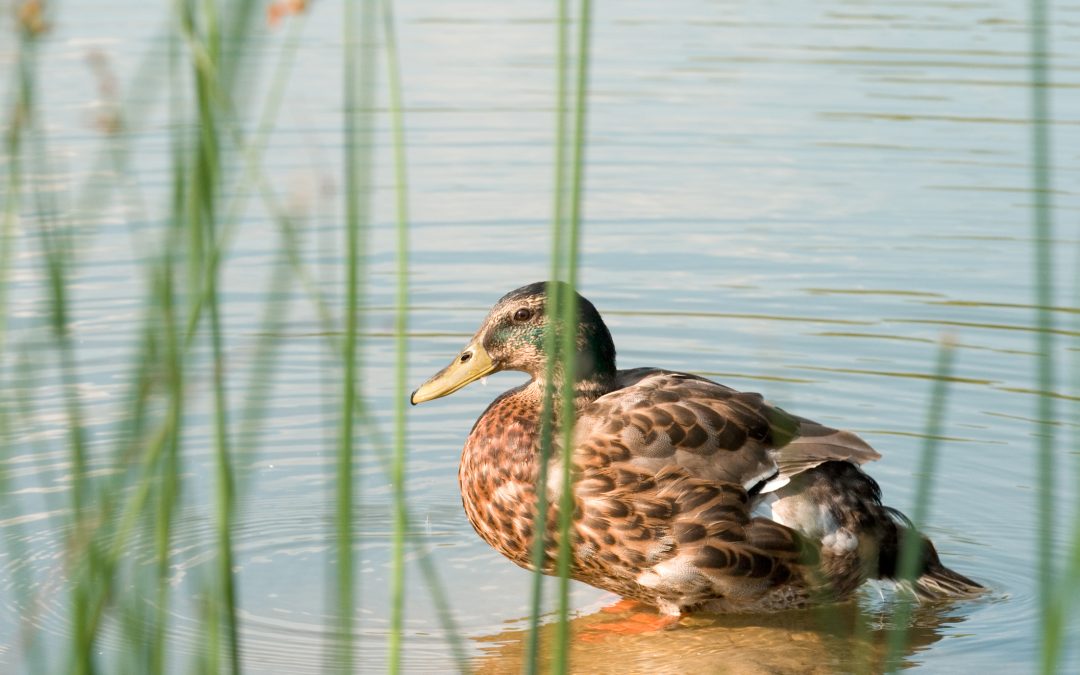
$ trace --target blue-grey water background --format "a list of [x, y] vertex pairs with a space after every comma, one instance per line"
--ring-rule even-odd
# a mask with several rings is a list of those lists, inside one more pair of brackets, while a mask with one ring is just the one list
[[[597, 3], [591, 80], [581, 290], [606, 316], [624, 367], [651, 365], [703, 373], [736, 388], [756, 390], [793, 412], [862, 433], [885, 457], [870, 468], [890, 505], [910, 509], [937, 341], [950, 335], [958, 349], [928, 530], [948, 564], [994, 589], [987, 599], [949, 606], [920, 617], [919, 647], [906, 658], [926, 672], [1023, 672], [1037, 659], [1034, 372], [1028, 41], [1026, 5], [1002, 0], [930, 0], [915, 2], [622, 1]], [[447, 362], [502, 293], [548, 275], [554, 116], [554, 11], [552, 2], [426, 2], [398, 3], [411, 188], [410, 381], [417, 384]], [[298, 288], [285, 316], [276, 379], [257, 452], [237, 459], [250, 475], [235, 536], [243, 657], [250, 672], [317, 672], [331, 631], [337, 370], [314, 308]], [[44, 645], [61, 644], [68, 634], [63, 547], [69, 477], [65, 414], [48, 335], [43, 261], [27, 222], [17, 232], [8, 321], [7, 398], [26, 409], [0, 460], [10, 479], [0, 538], [0, 671], [25, 672], [19, 628], [28, 622]], [[102, 454], [119, 431], [147, 281], [140, 271], [148, 244], [159, 241], [167, 214], [169, 125], [164, 74], [154, 86], [123, 95], [152, 104], [143, 129], [130, 138], [134, 163], [102, 218], [80, 223], [79, 266], [72, 278], [74, 334], [90, 444]], [[456, 478], [460, 446], [487, 402], [522, 376], [505, 374], [409, 412], [409, 505], [438, 567], [477, 669], [504, 673], [519, 669], [530, 578], [475, 537], [462, 511]], [[315, 1], [309, 10], [278, 125], [261, 165], [290, 212], [305, 220], [304, 258], [337, 312], [341, 285], [341, 36], [338, 4]], [[52, 170], [27, 177], [62, 196], [82, 184], [101, 151], [107, 102], [86, 56], [104, 54], [122, 88], [145, 59], [163, 59], [167, 3], [63, 2], [42, 54], [40, 85]], [[1075, 521], [1079, 394], [1068, 370], [1080, 355], [1075, 281], [1080, 221], [1080, 3], [1055, 3], [1052, 35], [1054, 207], [1057, 509], [1062, 531]], [[807, 627], [763, 621], [738, 627], [691, 625], [663, 635], [619, 637], [574, 650], [580, 668], [784, 672], [837, 669], [836, 646]], [[171, 562], [175, 593], [169, 641], [179, 668], [201, 649], [194, 597], [213, 562], [213, 469], [209, 366], [204, 357], [193, 378], [184, 449], [184, 503]], [[363, 391], [388, 437], [392, 406], [393, 182], [385, 88], [379, 84], [375, 193], [364, 328]], [[357, 444], [360, 663], [377, 670], [385, 661], [392, 520], [390, 487], [365, 431]], [[253, 196], [222, 281], [230, 389], [240, 400], [278, 243], [274, 225]], [[440, 673], [453, 664], [424, 581], [409, 563], [405, 668]], [[261, 64], [251, 90], [259, 94], [288, 33], [284, 25], [248, 45]], [[613, 597], [578, 584], [573, 597], [583, 623]], [[890, 598], [870, 590], [859, 602], [887, 624]], [[3, 95], [10, 94], [13, 46], [0, 43]], [[1065, 670], [1080, 671], [1080, 633], [1074, 620]], [[105, 658], [126, 648], [113, 625], [99, 644]], [[12, 587], [17, 568], [31, 571], [31, 593]], [[33, 364], [31, 379], [16, 378], [23, 361]]]

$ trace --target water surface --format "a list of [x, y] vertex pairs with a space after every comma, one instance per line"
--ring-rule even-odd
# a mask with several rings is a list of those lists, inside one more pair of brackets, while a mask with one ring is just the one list
[[[600, 2], [596, 12], [581, 288], [609, 322], [623, 367], [650, 365], [701, 373], [738, 388], [760, 391], [790, 411], [859, 432], [885, 456], [870, 469], [891, 505], [910, 510], [937, 342], [948, 335], [958, 347], [928, 531], [947, 563], [992, 588], [989, 598], [917, 611], [907, 664], [926, 672], [1029, 671], [1037, 656], [1035, 582], [1035, 366], [1026, 16], [1022, 4], [997, 0], [909, 2]], [[447, 362], [502, 293], [547, 276], [552, 148], [554, 26], [551, 2], [424, 2], [400, 3], [412, 212], [410, 381], [418, 383]], [[261, 445], [238, 460], [248, 477], [236, 542], [244, 662], [251, 672], [316, 672], [323, 666], [333, 610], [336, 365], [314, 307], [297, 289], [286, 316]], [[52, 352], [44, 347], [48, 315], [41, 255], [29, 228], [18, 233], [5, 369], [21, 419], [1, 461], [9, 477], [8, 509], [0, 522], [0, 665], [25, 672], [25, 626], [47, 650], [69, 636], [63, 553], [69, 484], [63, 404]], [[481, 673], [520, 670], [530, 578], [479, 540], [465, 519], [455, 478], [460, 446], [487, 402], [522, 378], [507, 373], [409, 413], [409, 502], [419, 535], [440, 573], [468, 653]], [[119, 435], [143, 300], [140, 243], [160, 233], [167, 204], [169, 119], [153, 86], [140, 95], [155, 108], [134, 143], [134, 167], [104, 218], [83, 225], [73, 324], [89, 443], [103, 453]], [[575, 643], [572, 659], [580, 671], [635, 668], [652, 671], [836, 672], [875, 649], [891, 620], [892, 596], [870, 588], [858, 601], [865, 614], [830, 630], [813, 616], [693, 618], [672, 632]], [[265, 163], [266, 175], [292, 210], [306, 219], [305, 258], [335, 308], [342, 306], [340, 249], [341, 37], [335, 3], [314, 3]], [[167, 8], [114, 2], [65, 3], [43, 53], [41, 86], [56, 174], [33, 178], [64, 189], [86, 177], [103, 139], [95, 124], [104, 99], [85, 55], [100, 51], [125, 83], [142, 59], [163, 57], [157, 34]], [[1075, 360], [1080, 334], [1075, 298], [1080, 130], [1080, 3], [1057, 2], [1051, 49], [1056, 229], [1055, 358]], [[184, 505], [171, 562], [175, 593], [170, 636], [178, 666], [201, 650], [196, 594], [213, 572], [213, 444], [206, 359], [192, 380], [194, 404], [186, 416]], [[392, 492], [367, 428], [357, 445], [358, 648], [362, 664], [376, 670], [386, 661]], [[393, 193], [387, 121], [380, 117], [363, 362], [364, 393], [385, 435], [392, 410]], [[253, 199], [222, 281], [231, 394], [242, 398], [276, 248], [274, 225]], [[451, 654], [413, 551], [408, 572], [405, 667], [416, 672], [446, 671]], [[1063, 531], [1076, 499], [1077, 394], [1062, 365], [1056, 384], [1058, 491]], [[575, 627], [586, 630], [614, 598], [585, 585], [574, 586]], [[278, 29], [255, 43], [265, 77], [286, 38]], [[126, 646], [114, 624], [99, 645], [106, 658], [122, 664]], [[139, 541], [131, 559], [152, 560], [152, 540]], [[1080, 671], [1080, 653], [1073, 647], [1064, 670]], [[0, 65], [10, 65], [10, 48], [0, 45]]]

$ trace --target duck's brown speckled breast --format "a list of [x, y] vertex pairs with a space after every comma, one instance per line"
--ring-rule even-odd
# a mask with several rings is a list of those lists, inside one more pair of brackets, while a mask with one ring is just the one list
[[[492, 403], [474, 426], [465, 444], [459, 470], [459, 480], [464, 508], [470, 522], [479, 535], [494, 548], [520, 566], [530, 569], [533, 524], [534, 520], [539, 449], [539, 421], [538, 406], [524, 386], [506, 392]], [[548, 517], [549, 528], [557, 518]]]

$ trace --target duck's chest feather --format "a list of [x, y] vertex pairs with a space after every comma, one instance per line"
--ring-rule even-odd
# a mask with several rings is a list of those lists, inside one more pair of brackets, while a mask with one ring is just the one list
[[[530, 567], [532, 539], [536, 505], [535, 487], [538, 476], [540, 424], [538, 407], [519, 389], [508, 392], [494, 401], [472, 430], [465, 445], [459, 471], [459, 480], [464, 508], [471, 524], [482, 538], [501, 553], [523, 567]], [[548, 527], [558, 520], [548, 517]]]

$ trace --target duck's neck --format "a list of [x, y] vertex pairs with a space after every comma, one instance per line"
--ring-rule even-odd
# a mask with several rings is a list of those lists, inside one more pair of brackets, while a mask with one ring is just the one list
[[[588, 376], [575, 380], [573, 384], [573, 402], [575, 412], [579, 412], [593, 401], [616, 388], [614, 373], [609, 374], [593, 373]], [[563, 398], [565, 394], [565, 380], [557, 371], [551, 381], [553, 408], [557, 419], [563, 410]], [[537, 404], [537, 409], [541, 409], [548, 381], [541, 375], [535, 377], [527, 386], [527, 395]]]

